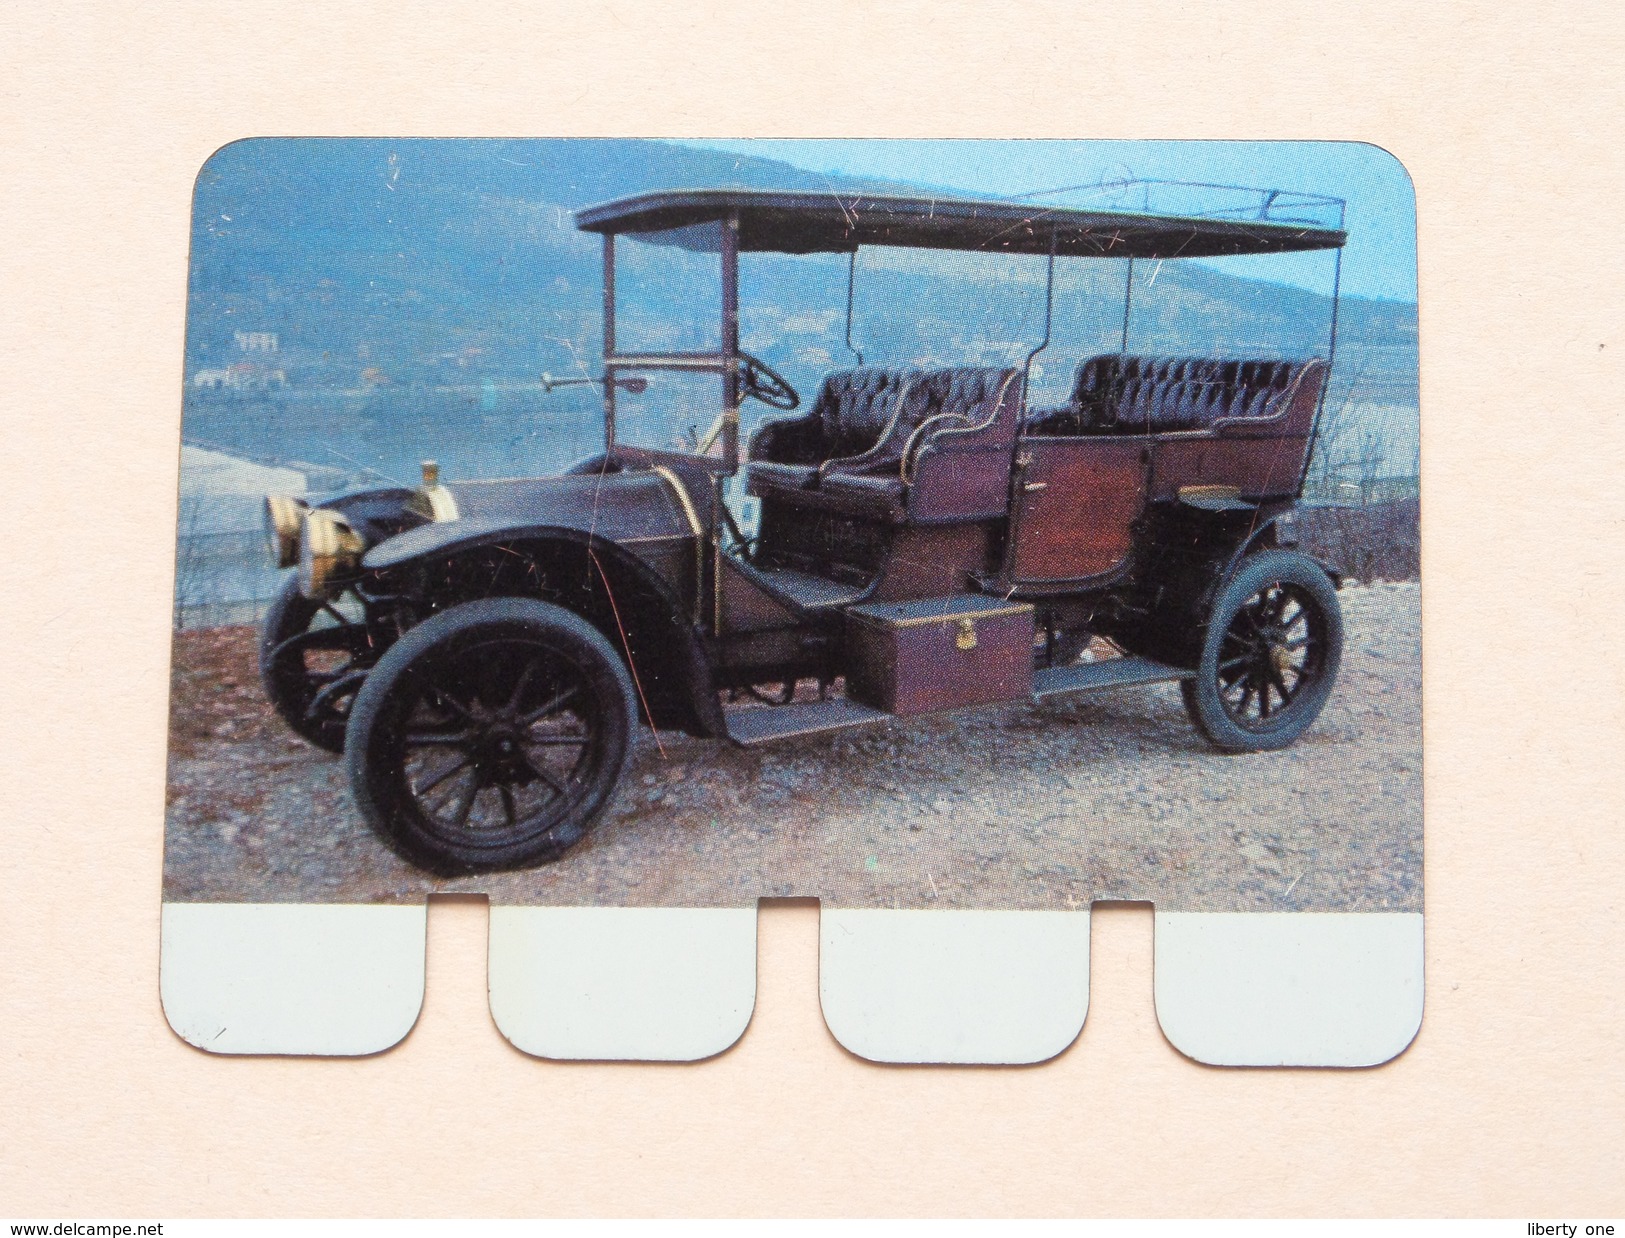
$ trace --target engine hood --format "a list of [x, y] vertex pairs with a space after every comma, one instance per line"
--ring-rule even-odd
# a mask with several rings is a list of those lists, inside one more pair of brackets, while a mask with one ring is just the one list
[[388, 568], [451, 544], [511, 531], [560, 528], [589, 533], [615, 543], [701, 535], [702, 528], [699, 501], [709, 496], [692, 496], [674, 473], [639, 470], [527, 479], [444, 483], [438, 488], [449, 496], [455, 512], [440, 497], [435, 520], [394, 536], [369, 549], [362, 563], [368, 569]]

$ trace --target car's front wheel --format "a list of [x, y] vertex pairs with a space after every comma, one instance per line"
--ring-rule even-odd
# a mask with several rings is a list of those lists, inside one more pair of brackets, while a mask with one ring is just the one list
[[637, 717], [634, 692], [622, 662], [606, 639], [585, 620], [559, 607], [530, 599], [501, 598], [470, 602], [441, 613], [407, 632], [372, 669], [351, 710], [345, 748], [353, 796], [367, 821], [398, 853], [421, 867], [443, 874], [522, 868], [553, 860], [580, 841], [608, 804], [625, 763]]
[[1343, 636], [1342, 618], [1334, 585], [1320, 566], [1302, 554], [1271, 549], [1246, 558], [1215, 603], [1207, 625], [1201, 658], [1194, 677], [1181, 682], [1185, 706], [1200, 731], [1218, 748], [1234, 752], [1276, 749], [1289, 745], [1317, 719], [1330, 693], [1340, 664]]
[[259, 663], [262, 684], [272, 706], [291, 728], [308, 741], [335, 754], [342, 750], [351, 706], [378, 650], [360, 599], [348, 592], [335, 601], [306, 599], [295, 580], [289, 578], [277, 594], [262, 624]]

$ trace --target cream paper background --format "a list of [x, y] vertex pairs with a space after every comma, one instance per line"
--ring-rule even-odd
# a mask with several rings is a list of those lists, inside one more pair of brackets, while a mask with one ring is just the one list
[[[1612, 6], [1149, 4], [806, 3], [797, 5], [503, 4], [17, 6], [0, 13], [0, 415], [5, 564], [0, 897], [0, 1214], [65, 1218], [316, 1214], [1384, 1214], [1589, 1215], [1625, 1213], [1625, 979], [1621, 572], [1624, 433], [1620, 23]], [[763, 916], [757, 1015], [738, 1048], [700, 1067], [545, 1065], [507, 1047], [484, 1011], [484, 904], [453, 900], [432, 909], [427, 1006], [402, 1047], [368, 1061], [218, 1060], [186, 1047], [163, 1024], [156, 976], [168, 642], [189, 198], [195, 170], [228, 139], [278, 134], [1363, 138], [1397, 153], [1418, 183], [1423, 371], [1428, 1005], [1419, 1041], [1392, 1065], [1361, 1072], [1217, 1070], [1186, 1061], [1158, 1033], [1151, 1005], [1151, 916], [1145, 908], [1096, 913], [1090, 1022], [1077, 1046], [1032, 1069], [895, 1069], [867, 1066], [835, 1046], [818, 1015], [814, 906], [773, 907]]]

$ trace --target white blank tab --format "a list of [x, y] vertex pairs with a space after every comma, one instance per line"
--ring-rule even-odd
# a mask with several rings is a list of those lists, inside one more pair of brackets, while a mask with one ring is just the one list
[[754, 1009], [756, 985], [756, 908], [697, 909], [493, 906], [490, 913], [489, 988], [491, 1014], [503, 1035], [523, 1052], [554, 1059], [688, 1061], [712, 1056], [730, 1047], [744, 1032]]
[[1154, 992], [1158, 1021], [1171, 1044], [1190, 1057], [1213, 1065], [1370, 1066], [1389, 1060], [1406, 1048], [1420, 1027], [1423, 1003], [1423, 917], [1412, 913], [1158, 913], [1155, 918]]
[[171, 1028], [189, 1044], [215, 1053], [348, 1056], [376, 1053], [397, 1044], [414, 1025], [424, 1000], [426, 905], [165, 903], [162, 909], [160, 983], [162, 1005]]
[[824, 908], [821, 912], [820, 996], [825, 1020], [835, 1038], [850, 1051], [871, 1061], [902, 1063], [1021, 1064], [1043, 1061], [1063, 1051], [1081, 1032], [1088, 1006], [1090, 916], [1087, 911], [903, 911]]

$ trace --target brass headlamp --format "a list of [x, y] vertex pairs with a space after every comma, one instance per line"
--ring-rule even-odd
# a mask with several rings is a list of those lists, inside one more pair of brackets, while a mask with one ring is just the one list
[[341, 513], [326, 509], [313, 509], [305, 513], [303, 534], [299, 548], [298, 579], [301, 592], [311, 600], [330, 600], [338, 596], [346, 586], [359, 577], [362, 557], [366, 549], [364, 540]]
[[297, 497], [284, 495], [266, 495], [264, 510], [264, 525], [267, 547], [272, 562], [278, 569], [296, 566], [299, 560], [302, 529], [305, 514], [310, 510], [307, 501]]

